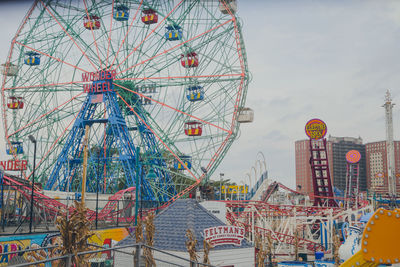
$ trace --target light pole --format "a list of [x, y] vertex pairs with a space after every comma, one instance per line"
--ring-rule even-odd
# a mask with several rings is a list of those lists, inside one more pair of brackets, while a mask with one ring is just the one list
[[[152, 166], [150, 166], [149, 170], [145, 178], [147, 180], [145, 181], [150, 181], [150, 184], [154, 184], [158, 177], [154, 170]], [[141, 196], [141, 202], [143, 198]], [[141, 210], [142, 212], [142, 209]], [[142, 217], [142, 214], [141, 215]]]
[[31, 201], [30, 214], [29, 233], [33, 232], [32, 231], [33, 213], [34, 195], [34, 180], [35, 176], [36, 158], [36, 145], [37, 143], [35, 138], [31, 135], [27, 136], [34, 145], [34, 155], [33, 170], [32, 177], [31, 196]]
[[97, 174], [96, 192], [96, 215], [95, 224], [96, 230], [98, 227], [98, 197], [99, 191], [99, 178], [100, 174], [99, 170], [100, 164], [100, 157], [101, 149], [102, 148], [98, 147], [97, 154], [98, 159]]
[[1, 184], [1, 219], [2, 229], [4, 233], [4, 169], [1, 165], [0, 167]]
[[220, 200], [222, 200], [222, 178], [224, 175], [224, 173], [220, 173]]
[[136, 159], [135, 157], [136, 162], [135, 166], [136, 170], [135, 181], [135, 187], [136, 185], [135, 192], [135, 226], [137, 225], [138, 219], [138, 208], [140, 187], [139, 180], [140, 173], [139, 166], [139, 162], [140, 148], [139, 145], [136, 149]]
[[245, 182], [242, 180], [239, 182], [243, 185], [242, 186], [241, 190], [238, 190], [238, 200], [241, 200], [242, 197], [240, 196], [241, 192], [243, 196], [244, 195], [246, 186]]

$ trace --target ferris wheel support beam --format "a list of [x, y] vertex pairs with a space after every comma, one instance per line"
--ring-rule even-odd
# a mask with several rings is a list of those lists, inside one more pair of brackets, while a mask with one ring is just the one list
[[[71, 187], [71, 183], [67, 182], [71, 179], [71, 175], [82, 163], [81, 157], [82, 151], [82, 139], [85, 132], [85, 126], [97, 123], [105, 123], [108, 128], [106, 135], [106, 141], [101, 147], [105, 147], [109, 150], [114, 144], [118, 151], [118, 157], [105, 157], [100, 160], [105, 163], [119, 162], [124, 171], [127, 186], [135, 186], [136, 175], [140, 175], [143, 171], [136, 172], [135, 159], [137, 156], [135, 147], [128, 132], [126, 122], [118, 105], [116, 92], [114, 91], [110, 80], [105, 80], [109, 85], [111, 90], [102, 92], [101, 94], [89, 92], [70, 132], [62, 151], [59, 156], [45, 187], [47, 189], [70, 190], [67, 186]], [[156, 200], [154, 193], [149, 181], [141, 178], [142, 182], [141, 186], [144, 192], [144, 199], [152, 200]], [[100, 119], [95, 119], [94, 114], [100, 102], [104, 102], [108, 114], [108, 118]], [[87, 184], [90, 186], [91, 182], [88, 178]], [[105, 81], [93, 81], [93, 84], [100, 82]], [[102, 101], [97, 100], [101, 97]], [[63, 174], [60, 170], [64, 170]], [[142, 170], [142, 165], [139, 169]]]

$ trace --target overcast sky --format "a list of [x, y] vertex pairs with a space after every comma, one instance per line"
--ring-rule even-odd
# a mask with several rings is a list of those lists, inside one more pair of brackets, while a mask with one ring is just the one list
[[[400, 126], [400, 74], [400, 1], [340, 0], [333, 1], [319, 0], [243, 0], [238, 3], [238, 14], [241, 18], [249, 68], [253, 77], [248, 89], [246, 105], [255, 111], [255, 121], [251, 124], [242, 124], [240, 137], [232, 146], [213, 178], [219, 180], [219, 172], [236, 182], [243, 181], [257, 158], [258, 150], [265, 155], [270, 178], [295, 188], [295, 165], [294, 144], [296, 140], [305, 139], [304, 125], [311, 118], [320, 118], [328, 124], [328, 134], [335, 136], [363, 137], [364, 143], [385, 139], [385, 125], [383, 104], [386, 90], [390, 88], [395, 104], [393, 116], [394, 122], [394, 137], [398, 141]], [[11, 1], [13, 2], [0, 2], [0, 57], [2, 64], [6, 59], [11, 40], [32, 2]], [[2, 147], [0, 160], [7, 159]], [[2, 126], [0, 136], [4, 136]], [[4, 147], [3, 137], [0, 146]]]

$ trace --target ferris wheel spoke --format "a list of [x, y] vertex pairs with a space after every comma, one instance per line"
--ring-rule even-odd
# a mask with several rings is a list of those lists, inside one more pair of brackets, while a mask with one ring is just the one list
[[[4, 91], [11, 90], [23, 89], [38, 88], [55, 87], [66, 85], [70, 85], [86, 83], [83, 81], [78, 81], [76, 82], [67, 82], [55, 83], [47, 84], [31, 85], [25, 86], [7, 87], [3, 88]], [[44, 90], [46, 90], [45, 88]]]
[[[113, 16], [111, 16], [110, 23], [109, 33], [108, 40], [107, 50], [106, 61], [106, 65], [107, 63], [106, 68], [109, 62], [109, 50], [111, 43], [112, 23], [113, 25]], [[111, 14], [114, 14], [114, 8], [115, 0], [112, 0], [112, 5]], [[111, 67], [109, 66], [108, 66], [109, 68]]]
[[69, 34], [57, 19], [55, 16], [48, 8], [43, 2], [42, 0], [38, 0], [40, 1], [42, 5], [46, 10], [53, 18], [62, 29], [65, 33], [66, 34], [67, 34], [70, 39], [80, 51], [82, 54], [88, 61], [93, 67], [95, 69], [98, 71], [97, 65], [96, 67], [94, 63], [93, 63], [82, 49], [77, 43], [75, 39]]
[[[55, 146], [66, 133], [68, 129], [69, 129], [76, 119], [79, 114], [78, 112], [75, 116], [63, 130], [62, 132], [51, 145], [49, 149], [45, 152], [39, 162], [35, 167], [34, 165], [34, 169], [38, 168], [42, 163], [48, 156], [52, 150]], [[27, 176], [27, 180], [32, 175], [33, 171]]]
[[68, 100], [51, 110], [41, 115], [35, 119], [29, 121], [26, 125], [24, 125], [18, 129], [14, 132], [6, 136], [6, 138], [8, 138], [29, 127], [36, 123], [41, 119], [60, 109], [62, 107], [69, 103], [75, 99], [79, 97], [84, 93], [82, 92]]
[[[160, 56], [168, 53], [175, 50], [176, 49], [181, 47], [188, 43], [201, 37], [223, 26], [232, 21], [232, 19], [227, 21], [226, 21], [210, 29], [191, 38], [172, 47], [157, 54], [152, 57], [142, 61], [139, 63], [132, 66], [127, 69], [121, 71], [117, 73], [117, 75], [127, 71], [138, 66], [154, 59]], [[149, 36], [148, 34], [147, 38]]]
[[165, 103], [159, 101], [140, 93], [118, 84], [114, 83], [112, 83], [116, 86], [135, 94], [139, 96], [154, 102], [170, 109], [177, 112], [189, 117], [195, 119], [204, 123], [212, 126], [226, 132], [229, 132], [229, 130], [225, 129], [214, 124], [192, 115], [187, 113], [183, 111], [173, 107]]
[[114, 64], [114, 63], [117, 58], [120, 51], [124, 44], [129, 32], [130, 32], [132, 26], [134, 21], [136, 20], [137, 14], [138, 14], [141, 7], [143, 3], [143, 0], [141, 0], [140, 4], [139, 4], [138, 8], [135, 13], [135, 14], [132, 19], [132, 20], [124, 37], [123, 40], [118, 49], [111, 64], [110, 65], [110, 69]]
[[[90, 29], [92, 34], [94, 43], [96, 48], [98, 59], [99, 59], [100, 69], [102, 69], [102, 61], [100, 57], [99, 49], [97, 43], [93, 30], [93, 27], [91, 27], [91, 29]], [[94, 22], [89, 14], [87, 7], [86, 0], [83, 0], [84, 5], [85, 7], [85, 11], [88, 19], [91, 24], [94, 23]]]
[[233, 73], [229, 74], [225, 74], [205, 75], [194, 75], [176, 76], [156, 77], [146, 77], [126, 78], [117, 78], [113, 80], [124, 81], [130, 81], [141, 80], [145, 81], [148, 80], [169, 80], [167, 81], [173, 80], [191, 78], [209, 78], [228, 77], [243, 77], [244, 74], [240, 73]]
[[220, 154], [222, 153], [228, 141], [232, 134], [232, 132], [231, 132], [229, 133], [228, 134], [226, 138], [225, 138], [216, 152], [212, 157], [209, 162], [206, 168], [208, 169], [212, 167], [216, 160], [219, 155]]
[[114, 69], [118, 69], [120, 65], [128, 59], [130, 55], [131, 55], [146, 41], [148, 37], [152, 35], [154, 32], [161, 24], [163, 22], [179, 7], [184, 0], [182, 0], [167, 14], [168, 15], [164, 17], [157, 25], [135, 48], [127, 55], [125, 59], [121, 61], [117, 67]]
[[128, 104], [124, 98], [122, 98], [117, 92], [117, 94], [122, 100], [130, 109], [141, 122], [146, 126], [148, 130], [152, 132], [154, 135], [163, 145], [175, 158], [177, 160], [178, 160], [191, 175], [196, 181], [200, 181], [183, 162], [172, 150], [159, 136], [146, 122], [134, 109], [133, 107]]
[[75, 65], [69, 63], [65, 61], [55, 57], [43, 52], [33, 48], [27, 45], [21, 43], [17, 41], [15, 41], [15, 43], [27, 48], [31, 50], [46, 56], [59, 62], [63, 63], [72, 67], [76, 69], [80, 70], [84, 72], [88, 72], [88, 71], [81, 68]]

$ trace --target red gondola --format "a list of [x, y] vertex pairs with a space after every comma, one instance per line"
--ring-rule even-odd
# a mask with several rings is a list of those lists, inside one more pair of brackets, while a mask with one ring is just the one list
[[181, 63], [183, 67], [188, 68], [194, 67], [198, 67], [199, 63], [198, 56], [195, 52], [191, 52], [184, 55], [183, 53], [181, 56]]
[[90, 30], [91, 29], [95, 30], [100, 28], [101, 24], [100, 21], [100, 17], [99, 17], [95, 15], [91, 15], [89, 16], [85, 16], [84, 19], [84, 26], [85, 28]]
[[24, 105], [23, 98], [21, 97], [16, 97], [12, 96], [8, 98], [7, 107], [10, 109], [23, 109]]
[[156, 12], [154, 10], [150, 9], [146, 9], [142, 11], [142, 15], [141, 19], [144, 24], [153, 24], [158, 22], [158, 16]]
[[194, 121], [190, 121], [185, 123], [184, 128], [185, 134], [189, 136], [201, 136], [202, 134], [202, 123], [200, 122]]

